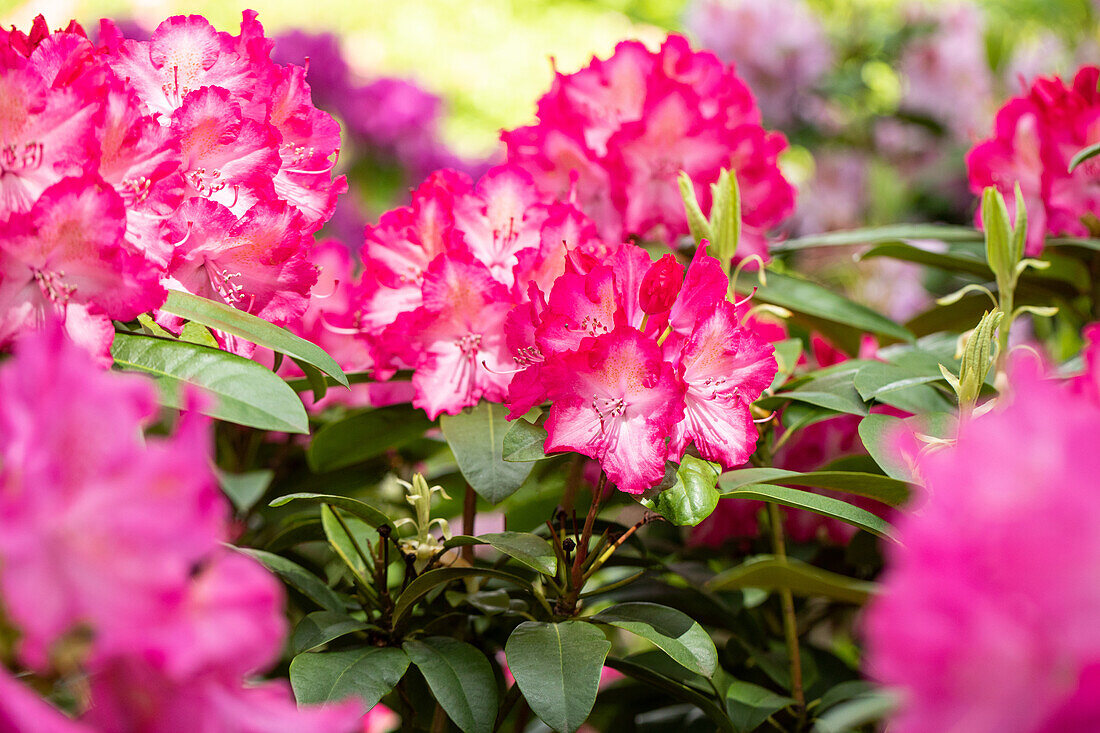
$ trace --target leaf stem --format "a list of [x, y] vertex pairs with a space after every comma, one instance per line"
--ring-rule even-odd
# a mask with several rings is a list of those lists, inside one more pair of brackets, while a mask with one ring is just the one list
[[[790, 588], [781, 588], [780, 594], [783, 616], [783, 623], [790, 664], [791, 691], [800, 711], [805, 710], [805, 697], [803, 688], [802, 669], [798, 639], [797, 625], [792, 594]], [[787, 557], [782, 524], [782, 516], [777, 504], [769, 502], [768, 508], [774, 556], [785, 562]]]
[[[475, 536], [476, 502], [477, 498], [475, 493], [471, 486], [467, 483], [465, 490], [462, 519], [463, 521], [463, 533], [468, 536]], [[474, 561], [474, 545], [466, 545], [461, 548], [461, 558], [472, 566]]]

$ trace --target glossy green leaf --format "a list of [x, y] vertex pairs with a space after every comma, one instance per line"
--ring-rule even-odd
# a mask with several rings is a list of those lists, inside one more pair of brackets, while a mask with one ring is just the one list
[[604, 661], [611, 646], [598, 627], [582, 621], [569, 620], [558, 623], [525, 622], [516, 627], [506, 643], [505, 650], [508, 666], [531, 709], [548, 727], [562, 733], [573, 733], [585, 722], [595, 702]]
[[236, 510], [241, 513], [249, 511], [264, 494], [274, 478], [274, 471], [269, 469], [263, 469], [239, 473], [229, 473], [215, 467], [215, 473], [220, 487], [233, 504]]
[[295, 654], [311, 651], [323, 645], [349, 634], [369, 628], [369, 624], [342, 613], [330, 611], [318, 611], [309, 614], [300, 621], [295, 628], [291, 638], [291, 646]]
[[903, 457], [899, 456], [894, 448], [893, 442], [900, 433], [902, 419], [894, 416], [877, 414], [871, 414], [859, 423], [858, 431], [865, 448], [878, 465], [889, 476], [905, 482], [912, 482], [914, 477], [911, 469]]
[[513, 422], [505, 435], [502, 448], [502, 459], [507, 462], [528, 462], [541, 460], [551, 457], [545, 454], [544, 447], [548, 432], [540, 425], [534, 425], [521, 417]]
[[651, 508], [673, 524], [684, 526], [695, 526], [708, 517], [715, 509], [718, 499], [718, 493], [716, 486], [719, 474], [719, 467], [711, 462], [685, 454], [675, 472], [675, 480], [672, 486], [661, 491], [651, 498], [642, 499], [641, 503]]
[[769, 251], [774, 254], [820, 247], [837, 246], [849, 246], [907, 239], [922, 240], [937, 240], [947, 242], [981, 242], [983, 238], [982, 233], [974, 228], [931, 224], [902, 224], [832, 232], [796, 238], [770, 245]]
[[194, 344], [126, 333], [116, 333], [111, 351], [116, 367], [152, 376], [158, 387], [161, 402], [169, 407], [182, 408], [185, 388], [194, 387], [210, 398], [200, 407], [203, 413], [219, 419], [261, 429], [295, 433], [308, 433], [308, 421], [305, 410], [298, 396], [282, 379], [256, 362], [222, 351]]
[[314, 472], [327, 472], [358, 464], [376, 457], [390, 449], [400, 447], [422, 436], [432, 425], [423, 412], [408, 405], [395, 405], [376, 409], [371, 409], [353, 413], [320, 429], [313, 438], [307, 452], [307, 459]]
[[359, 552], [369, 553], [371, 544], [377, 541], [378, 534], [365, 523], [353, 516], [338, 516], [331, 506], [322, 504], [320, 513], [323, 529], [331, 547], [350, 570], [357, 575], [360, 581], [367, 582], [372, 566], [368, 566]]
[[853, 698], [834, 707], [821, 716], [816, 722], [813, 733], [846, 733], [883, 719], [898, 708], [900, 700], [894, 695], [883, 691], [873, 691]]
[[389, 526], [391, 531], [396, 535], [396, 529], [392, 521], [384, 513], [372, 506], [362, 501], [348, 497], [335, 495], [304, 493], [297, 493], [283, 496], [271, 502], [268, 506], [279, 507], [294, 502], [299, 501], [316, 504], [326, 504], [340, 508], [357, 517], [376, 529], [382, 526]]
[[681, 611], [658, 604], [645, 602], [628, 602], [615, 605], [591, 617], [590, 621], [608, 624], [628, 631], [652, 642], [672, 659], [693, 672], [708, 677], [714, 674], [717, 664], [717, 652], [710, 636], [702, 626]]
[[874, 399], [884, 394], [931, 382], [942, 381], [943, 377], [939, 370], [939, 364], [930, 364], [928, 368], [908, 368], [889, 363], [876, 362], [865, 365], [854, 376], [854, 386], [864, 401]]
[[347, 380], [338, 363], [321, 348], [263, 319], [225, 304], [180, 291], [169, 290], [167, 299], [161, 310], [220, 331], [234, 335], [292, 358], [297, 362], [308, 364], [331, 376], [344, 386], [348, 386]]
[[769, 483], [831, 489], [876, 500], [892, 506], [903, 505], [908, 499], [910, 494], [908, 484], [895, 478], [870, 473], [826, 470], [803, 473], [775, 468], [751, 468], [731, 471], [722, 474], [719, 481], [719, 492], [723, 494], [751, 484]]
[[[605, 662], [607, 666], [663, 692], [674, 698], [694, 705], [704, 712], [718, 731], [725, 733], [734, 733], [734, 729], [725, 711], [718, 706], [710, 695], [704, 693], [680, 679], [663, 674], [645, 655], [634, 655], [624, 659], [608, 657]], [[657, 657], [663, 661], [669, 660], [665, 655]], [[668, 661], [670, 666], [679, 668], [674, 662]], [[699, 681], [706, 682], [703, 678], [695, 676]]]
[[768, 409], [780, 406], [786, 401], [794, 400], [849, 414], [864, 415], [868, 414], [868, 408], [853, 384], [854, 377], [863, 363], [852, 359], [851, 365], [843, 370], [830, 372], [793, 384], [791, 389], [778, 392], [773, 397], [761, 399], [758, 404]]
[[236, 548], [241, 552], [257, 560], [287, 583], [328, 611], [343, 612], [345, 605], [338, 595], [315, 575], [296, 563], [279, 555], [260, 550], [248, 548]]
[[747, 733], [756, 730], [773, 714], [795, 703], [793, 699], [775, 693], [767, 689], [751, 683], [734, 680], [727, 689], [726, 698], [726, 709], [732, 723], [738, 731]]
[[477, 494], [492, 504], [498, 503], [514, 493], [523, 483], [533, 470], [534, 463], [506, 462], [503, 458], [504, 439], [510, 428], [506, 415], [506, 407], [482, 400], [476, 407], [468, 408], [455, 416], [443, 415], [440, 419], [440, 426], [464, 477]]
[[761, 483], [744, 486], [724, 493], [722, 498], [741, 498], [768, 501], [795, 508], [806, 510], [842, 521], [888, 539], [892, 539], [893, 535], [892, 528], [885, 520], [866, 510], [835, 498], [792, 488]]
[[490, 568], [468, 567], [445, 567], [428, 571], [418, 576], [405, 588], [397, 599], [393, 614], [394, 626], [411, 612], [416, 602], [438, 586], [457, 580], [472, 577], [486, 577], [504, 580], [527, 590], [531, 590], [531, 584], [519, 576]]
[[491, 665], [482, 652], [470, 644], [447, 637], [436, 636], [418, 640], [404, 641], [403, 648], [408, 657], [424, 676], [436, 700], [454, 723], [465, 733], [492, 733], [498, 709], [497, 685]]
[[397, 685], [407, 670], [409, 659], [401, 649], [386, 647], [365, 647], [346, 651], [326, 652], [310, 652], [297, 655], [291, 662], [289, 670], [290, 681], [297, 701], [300, 705], [339, 702], [354, 696], [360, 699], [366, 709], [371, 708]]
[[876, 586], [872, 583], [851, 578], [815, 567], [792, 558], [784, 559], [769, 557], [745, 563], [717, 575], [706, 584], [710, 591], [723, 591], [747, 588], [760, 588], [765, 590], [788, 589], [794, 594], [802, 596], [820, 596], [847, 603], [864, 604], [876, 590]]
[[552, 547], [546, 540], [536, 535], [528, 533], [507, 531], [505, 532], [484, 534], [476, 537], [461, 535], [454, 537], [445, 544], [449, 547], [476, 544], [490, 545], [495, 549], [515, 559], [536, 572], [552, 576], [557, 573], [557, 559]]
[[[906, 328], [865, 306], [856, 303], [814, 282], [790, 275], [768, 270], [767, 275], [767, 285], [758, 287], [754, 300], [781, 306], [789, 310], [841, 324], [847, 327], [879, 334], [901, 341], [912, 341], [913, 335]], [[743, 277], [738, 282], [738, 291], [746, 294], [751, 293], [755, 278]]]
[[950, 272], [955, 272], [973, 275], [985, 279], [992, 279], [993, 274], [984, 260], [978, 257], [956, 252], [940, 252], [927, 250], [904, 242], [886, 242], [875, 246], [860, 255], [860, 259], [868, 259], [884, 257], [921, 264]]

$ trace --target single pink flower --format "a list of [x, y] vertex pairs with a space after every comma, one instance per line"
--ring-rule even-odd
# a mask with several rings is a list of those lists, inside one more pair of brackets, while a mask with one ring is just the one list
[[[308, 259], [312, 238], [303, 234], [298, 212], [283, 203], [259, 202], [238, 219], [225, 207], [209, 199], [189, 198], [168, 223], [169, 232], [176, 242], [173, 257], [168, 270], [171, 286], [236, 307], [282, 326], [296, 322], [305, 311], [311, 286], [316, 282], [317, 272]], [[254, 346], [226, 337], [235, 351], [250, 354]], [[163, 319], [165, 325], [178, 325], [171, 319]]]
[[683, 453], [689, 443], [694, 444], [703, 458], [720, 463], [727, 468], [733, 468], [746, 462], [755, 448], [758, 434], [748, 407], [769, 387], [777, 372], [773, 347], [740, 324], [737, 308], [730, 303], [722, 302], [715, 306], [710, 314], [699, 321], [676, 357], [677, 375], [684, 385], [685, 417], [674, 429], [668, 455], [675, 459]]
[[627, 493], [639, 493], [658, 484], [664, 476], [666, 437], [683, 416], [684, 402], [670, 365], [663, 360], [658, 346], [633, 328], [621, 327], [610, 332], [585, 341], [579, 351], [571, 352], [545, 365], [544, 377], [552, 404], [547, 423], [546, 451], [574, 451], [598, 460], [612, 483]]
[[402, 334], [407, 343], [407, 360], [415, 366], [413, 385], [416, 392], [413, 405], [424, 409], [432, 420], [443, 412], [456, 415], [462, 408], [474, 405], [482, 398], [496, 402], [503, 401], [511, 376], [512, 362], [507, 350], [503, 324], [513, 304], [504, 285], [494, 280], [486, 266], [469, 255], [464, 257], [457, 254], [452, 256], [442, 256], [433, 261], [425, 276], [422, 305], [395, 325], [395, 333]]
[[106, 366], [111, 363], [109, 351], [115, 333], [110, 319], [128, 321], [163, 303], [164, 294], [155, 268], [124, 241], [125, 211], [121, 197], [100, 178], [66, 178], [45, 191], [29, 212], [12, 214], [5, 223], [0, 220], [0, 345], [8, 344], [22, 332], [38, 328], [48, 317], [60, 317], [71, 337], [99, 358]]

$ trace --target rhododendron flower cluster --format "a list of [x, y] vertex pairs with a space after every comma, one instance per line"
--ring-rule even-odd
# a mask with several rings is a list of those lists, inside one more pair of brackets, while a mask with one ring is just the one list
[[[1100, 713], [1100, 591], [1095, 570], [1100, 566], [1100, 495], [1093, 480], [1100, 468], [1094, 437], [1100, 426], [1096, 330], [1088, 355], [1089, 373], [1072, 389], [1055, 383], [1031, 363], [1017, 363], [1011, 378], [1009, 404], [961, 426], [956, 444], [916, 459], [925, 488], [918, 510], [898, 521], [899, 543], [889, 545], [883, 590], [866, 615], [866, 631], [870, 648], [866, 668], [871, 676], [901, 692], [901, 710], [890, 728], [904, 733], [965, 731], [969, 733], [1092, 730]], [[1019, 440], [1024, 425], [1028, 439]]]
[[[1024, 197], [1028, 218], [1027, 254], [1033, 257], [1041, 252], [1046, 235], [1095, 236], [1100, 229], [1097, 219], [1100, 214], [1100, 166], [1095, 159], [1086, 161], [1070, 172], [1069, 165], [1074, 155], [1084, 148], [1100, 142], [1100, 67], [1088, 66], [1079, 69], [1070, 86], [1057, 77], [1036, 79], [1026, 94], [1010, 99], [997, 113], [993, 136], [974, 147], [966, 157], [972, 192], [979, 193], [986, 186], [993, 186], [1009, 194], [1018, 182]], [[1007, 203], [1014, 212], [1015, 204], [1010, 195]]]
[[630, 237], [662, 239], [670, 244], [689, 231], [675, 177], [681, 170], [689, 174], [704, 212], [710, 205], [710, 187], [723, 168], [735, 171], [740, 185], [744, 218], [741, 253], [766, 255], [765, 231], [777, 225], [793, 209], [794, 191], [777, 166], [777, 156], [787, 145], [784, 137], [761, 127], [759, 110], [746, 84], [710, 52], [694, 52], [684, 37], [671, 35], [655, 53], [638, 42], [622, 42], [608, 60], [597, 59], [576, 74], [557, 74], [552, 88], [538, 103], [538, 124], [502, 133], [510, 161], [530, 171], [541, 191], [561, 199], [569, 197], [595, 222], [604, 241], [617, 242]]
[[706, 255], [704, 242], [685, 273], [670, 254], [654, 263], [643, 249], [628, 244], [602, 262], [571, 256], [565, 273], [555, 281], [546, 298], [533, 291], [531, 302], [517, 307], [509, 316], [508, 343], [516, 362], [527, 368], [515, 376], [506, 397], [513, 419], [549, 398], [546, 451], [572, 450], [598, 460], [612, 483], [625, 492], [639, 493], [662, 482], [666, 460], [679, 461], [691, 444], [702, 457], [732, 468], [748, 460], [758, 437], [748, 406], [771, 384], [777, 370], [772, 346], [742, 324], [744, 309], [726, 300], [728, 280], [717, 260]]
[[[50, 321], [41, 333], [19, 341], [15, 358], [0, 367], [0, 587], [0, 599], [7, 621], [18, 629], [17, 659], [37, 673], [85, 674], [91, 702], [79, 717], [97, 731], [336, 731], [353, 729], [361, 712], [355, 704], [299, 712], [285, 682], [243, 685], [244, 679], [269, 667], [280, 655], [286, 631], [281, 584], [258, 563], [227, 548], [230, 512], [210, 470], [211, 444], [208, 421], [188, 412], [167, 438], [141, 435], [156, 415], [155, 389], [146, 379], [99, 371], [84, 351], [67, 340], [60, 325]], [[0, 676], [0, 724], [14, 716], [16, 730], [83, 730], [49, 707], [20, 699], [19, 683]]]
[[444, 412], [454, 414], [482, 398], [498, 402], [504, 399], [515, 365], [506, 345], [504, 321], [514, 304], [527, 301], [529, 282], [545, 291], [565, 269], [566, 253], [578, 249], [601, 257], [607, 249], [596, 237], [592, 223], [575, 207], [561, 203], [546, 203], [528, 173], [512, 165], [492, 169], [475, 185], [466, 175], [453, 171], [438, 171], [413, 193], [411, 205], [385, 213], [376, 225], [368, 226], [362, 254], [364, 265], [361, 300], [355, 313], [345, 318], [347, 327], [358, 329], [372, 346], [376, 373], [384, 378], [398, 369], [413, 369], [414, 406], [423, 407], [432, 419]]
[[[13, 30], [0, 36], [0, 90], [6, 110], [1, 116], [0, 223], [0, 347], [53, 312], [63, 318], [72, 336], [105, 359], [112, 339], [111, 319], [127, 321], [162, 304], [165, 286], [211, 297], [284, 326], [300, 317], [316, 274], [308, 259], [312, 234], [330, 217], [345, 182], [330, 173], [340, 146], [337, 122], [313, 106], [302, 68], [277, 65], [268, 58], [271, 44], [250, 10], [237, 36], [217, 32], [202, 16], [172, 17], [160, 25], [148, 41], [127, 40], [109, 20], [103, 22], [97, 47], [77, 24], [51, 34], [40, 17], [28, 35]], [[161, 317], [165, 326], [180, 326], [174, 318]], [[251, 345], [231, 344], [237, 351], [248, 353]]]

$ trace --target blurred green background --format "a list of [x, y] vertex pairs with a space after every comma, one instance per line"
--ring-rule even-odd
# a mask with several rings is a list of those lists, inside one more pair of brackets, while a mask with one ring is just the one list
[[[61, 26], [71, 17], [91, 27], [100, 16], [131, 17], [150, 27], [172, 13], [201, 13], [224, 31], [236, 28], [242, 8], [254, 8], [270, 34], [290, 28], [334, 31], [340, 34], [349, 63], [364, 76], [395, 75], [406, 77], [443, 96], [448, 106], [443, 133], [445, 140], [461, 154], [478, 157], [494, 149], [498, 129], [527, 123], [533, 116], [535, 99], [549, 86], [553, 66], [568, 72], [585, 65], [591, 55], [608, 55], [618, 40], [636, 37], [654, 46], [668, 30], [679, 30], [689, 0], [315, 0], [248, 0], [241, 5], [213, 0], [0, 0], [0, 23], [25, 28], [36, 14], [43, 13], [51, 26]], [[1050, 30], [1072, 42], [1085, 33], [1095, 37], [1089, 0], [984, 0], [990, 56], [994, 63], [1018, 40]], [[853, 26], [870, 30], [895, 28], [903, 23], [897, 0], [810, 0], [832, 36], [850, 34]], [[896, 91], [888, 71], [872, 66], [864, 76], [887, 107]]]

